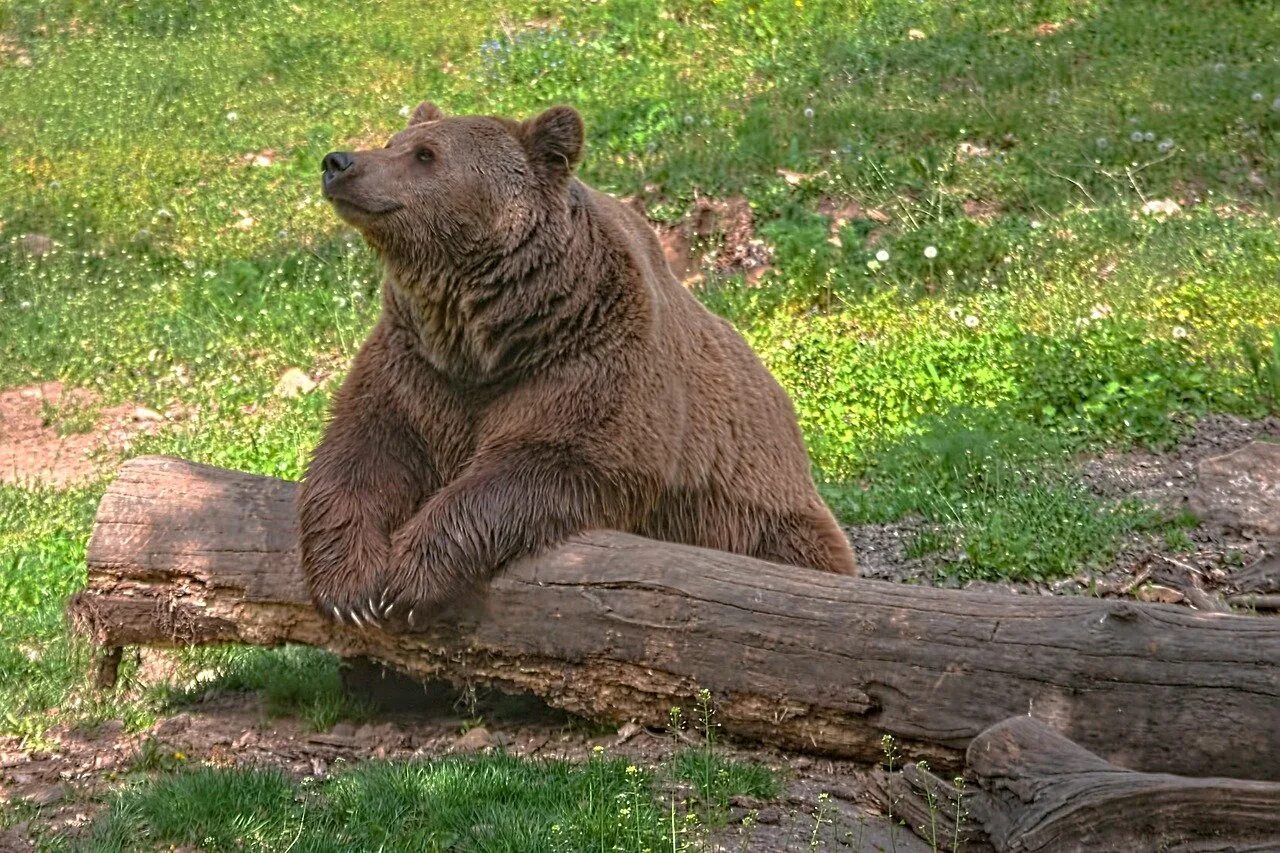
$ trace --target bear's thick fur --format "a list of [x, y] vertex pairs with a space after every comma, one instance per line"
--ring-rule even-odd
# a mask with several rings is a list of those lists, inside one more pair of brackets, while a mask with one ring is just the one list
[[492, 117], [449, 117], [425, 102], [385, 149], [326, 156], [324, 191], [342, 217], [359, 229], [386, 265], [383, 312], [334, 401], [331, 421], [308, 469], [300, 495], [301, 557], [315, 600], [329, 616], [357, 621], [421, 622], [426, 612], [476, 589], [512, 561], [543, 551], [584, 530], [609, 528], [831, 572], [856, 573], [853, 552], [816, 490], [792, 405], [784, 392], [732, 325], [708, 312], [671, 274], [654, 233], [640, 215], [573, 177], [583, 146], [583, 121], [572, 108], [555, 107], [523, 123]]

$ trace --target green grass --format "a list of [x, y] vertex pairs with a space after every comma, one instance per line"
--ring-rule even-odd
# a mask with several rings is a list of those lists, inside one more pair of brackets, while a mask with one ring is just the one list
[[458, 849], [497, 851], [681, 849], [680, 826], [673, 846], [669, 819], [657, 805], [651, 773], [623, 760], [598, 757], [579, 765], [561, 761], [538, 761], [497, 755], [402, 763], [366, 762], [319, 784], [297, 783], [276, 770], [199, 768], [149, 776], [115, 793], [107, 811], [77, 848], [94, 851], [154, 849], [169, 845], [195, 845], [202, 849], [330, 851], [349, 850], [435, 850]]
[[325, 731], [341, 720], [362, 721], [372, 716], [372, 708], [346, 693], [342, 685], [339, 660], [333, 655], [314, 648], [299, 646], [270, 649], [225, 646], [190, 650], [183, 656], [186, 672], [204, 672], [213, 675], [208, 680], [168, 692], [164, 699], [171, 704], [182, 704], [208, 691], [229, 692], [259, 691], [269, 716], [300, 716], [314, 730]]
[[912, 516], [929, 525], [926, 533], [908, 545], [908, 557], [940, 552], [944, 559], [939, 572], [962, 579], [1053, 580], [1078, 569], [1105, 566], [1123, 536], [1156, 530], [1175, 536], [1186, 519], [1164, 516], [1136, 502], [1106, 501], [1093, 496], [1075, 474], [1071, 464], [1073, 445], [1069, 439], [1009, 418], [1009, 414], [957, 409], [944, 417], [924, 419], [922, 433], [888, 447], [871, 460], [863, 486], [828, 487], [827, 499], [843, 517], [860, 522], [885, 523]]
[[[451, 111], [525, 115], [558, 101], [576, 104], [589, 123], [585, 179], [614, 194], [643, 193], [655, 217], [674, 222], [698, 195], [746, 197], [774, 257], [771, 270], [755, 285], [734, 277], [706, 282], [697, 295], [739, 327], [792, 395], [824, 491], [846, 522], [922, 519], [926, 532], [910, 550], [941, 555], [939, 571], [966, 578], [1051, 580], [1106, 563], [1124, 539], [1142, 533], [1185, 548], [1187, 521], [1093, 496], [1079, 483], [1071, 459], [1100, 447], [1169, 446], [1203, 412], [1263, 415], [1277, 408], [1276, 318], [1280, 316], [1280, 6], [1223, 0], [1128, 3], [1097, 0], [725, 0], [438, 3], [423, 27], [420, 3], [394, 0], [351, 11], [312, 0], [133, 0], [0, 0], [0, 387], [57, 378], [99, 392], [94, 405], [50, 407], [42, 414], [63, 435], [86, 430], [101, 407], [127, 402], [186, 415], [133, 447], [276, 476], [298, 477], [321, 429], [333, 382], [298, 400], [276, 399], [271, 388], [287, 367], [339, 374], [375, 319], [379, 303], [376, 259], [320, 200], [317, 161], [330, 148], [378, 144], [402, 124], [401, 109], [428, 97]], [[211, 670], [200, 690], [145, 687], [126, 664], [121, 690], [97, 696], [83, 686], [89, 648], [64, 630], [63, 603], [84, 581], [84, 549], [101, 483], [68, 491], [0, 486], [0, 730], [39, 744], [53, 724], [123, 718], [133, 729], [206, 688], [260, 690], [271, 713], [297, 713], [319, 728], [363, 711], [340, 698], [335, 660], [299, 650], [185, 652], [180, 681]], [[308, 839], [314, 794], [262, 780], [259, 790]], [[27, 233], [50, 236], [58, 248], [41, 259], [19, 249]], [[1199, 199], [1171, 217], [1143, 214], [1146, 202]], [[826, 211], [855, 201], [862, 210], [835, 232]]]
[[770, 800], [779, 796], [782, 792], [779, 778], [767, 768], [759, 764], [732, 761], [710, 746], [686, 749], [679, 753], [672, 763], [672, 772], [677, 779], [693, 783], [702, 802], [721, 809], [727, 807], [731, 798], [739, 796]]

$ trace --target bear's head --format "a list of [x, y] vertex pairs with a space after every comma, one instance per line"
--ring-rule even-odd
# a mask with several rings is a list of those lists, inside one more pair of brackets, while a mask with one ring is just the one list
[[572, 107], [554, 107], [524, 122], [485, 116], [446, 117], [436, 105], [424, 101], [413, 114], [406, 128], [392, 137], [383, 149], [329, 153], [323, 160], [323, 191], [341, 217], [357, 228], [388, 263], [418, 278], [489, 270], [502, 259], [545, 243], [538, 236], [565, 232], [570, 179], [583, 151], [584, 129], [581, 117]]

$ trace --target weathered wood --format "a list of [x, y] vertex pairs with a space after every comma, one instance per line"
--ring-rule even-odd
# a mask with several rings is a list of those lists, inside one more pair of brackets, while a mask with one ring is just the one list
[[925, 759], [940, 772], [959, 767], [963, 750], [983, 729], [1007, 717], [1030, 713], [1101, 756], [1141, 770], [1277, 779], [1280, 771], [1280, 620], [1195, 612], [1177, 607], [1080, 598], [1038, 598], [924, 588], [834, 576], [609, 532], [592, 533], [513, 569], [492, 584], [482, 607], [408, 636], [331, 625], [311, 608], [297, 558], [293, 484], [155, 456], [129, 462], [102, 500], [89, 549], [89, 586], [70, 606], [75, 623], [100, 645], [213, 643], [310, 643], [349, 657], [365, 655], [420, 678], [443, 678], [535, 693], [560, 708], [599, 718], [662, 725], [672, 705], [687, 703], [699, 688], [710, 688], [719, 703], [718, 720], [729, 734], [799, 749], [874, 761], [884, 733], [893, 735], [905, 759]]
[[975, 803], [976, 798], [984, 796], [942, 779], [920, 764], [910, 763], [898, 771], [876, 768], [868, 777], [867, 794], [885, 813], [898, 820], [929, 845], [930, 850], [971, 853], [986, 853], [992, 849], [980, 820], [985, 814], [980, 803]]
[[1228, 602], [1234, 606], [1259, 610], [1280, 610], [1280, 594], [1239, 594], [1228, 597]]
[[[969, 797], [969, 811], [982, 826], [994, 848], [1001, 853], [1056, 851], [1280, 850], [1280, 783], [1132, 772], [1095, 756], [1028, 716], [1003, 721], [975, 738], [968, 750], [969, 775], [980, 789]], [[933, 794], [945, 802], [946, 790]]]

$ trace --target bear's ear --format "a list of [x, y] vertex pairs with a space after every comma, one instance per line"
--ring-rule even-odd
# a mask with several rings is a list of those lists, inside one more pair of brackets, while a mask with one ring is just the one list
[[424, 100], [414, 111], [409, 121], [409, 126], [412, 126], [442, 119], [445, 117], [443, 111], [433, 103]]
[[522, 123], [521, 129], [524, 145], [530, 159], [536, 166], [555, 176], [566, 177], [573, 172], [582, 155], [585, 133], [583, 119], [574, 108], [566, 106], [555, 106]]

